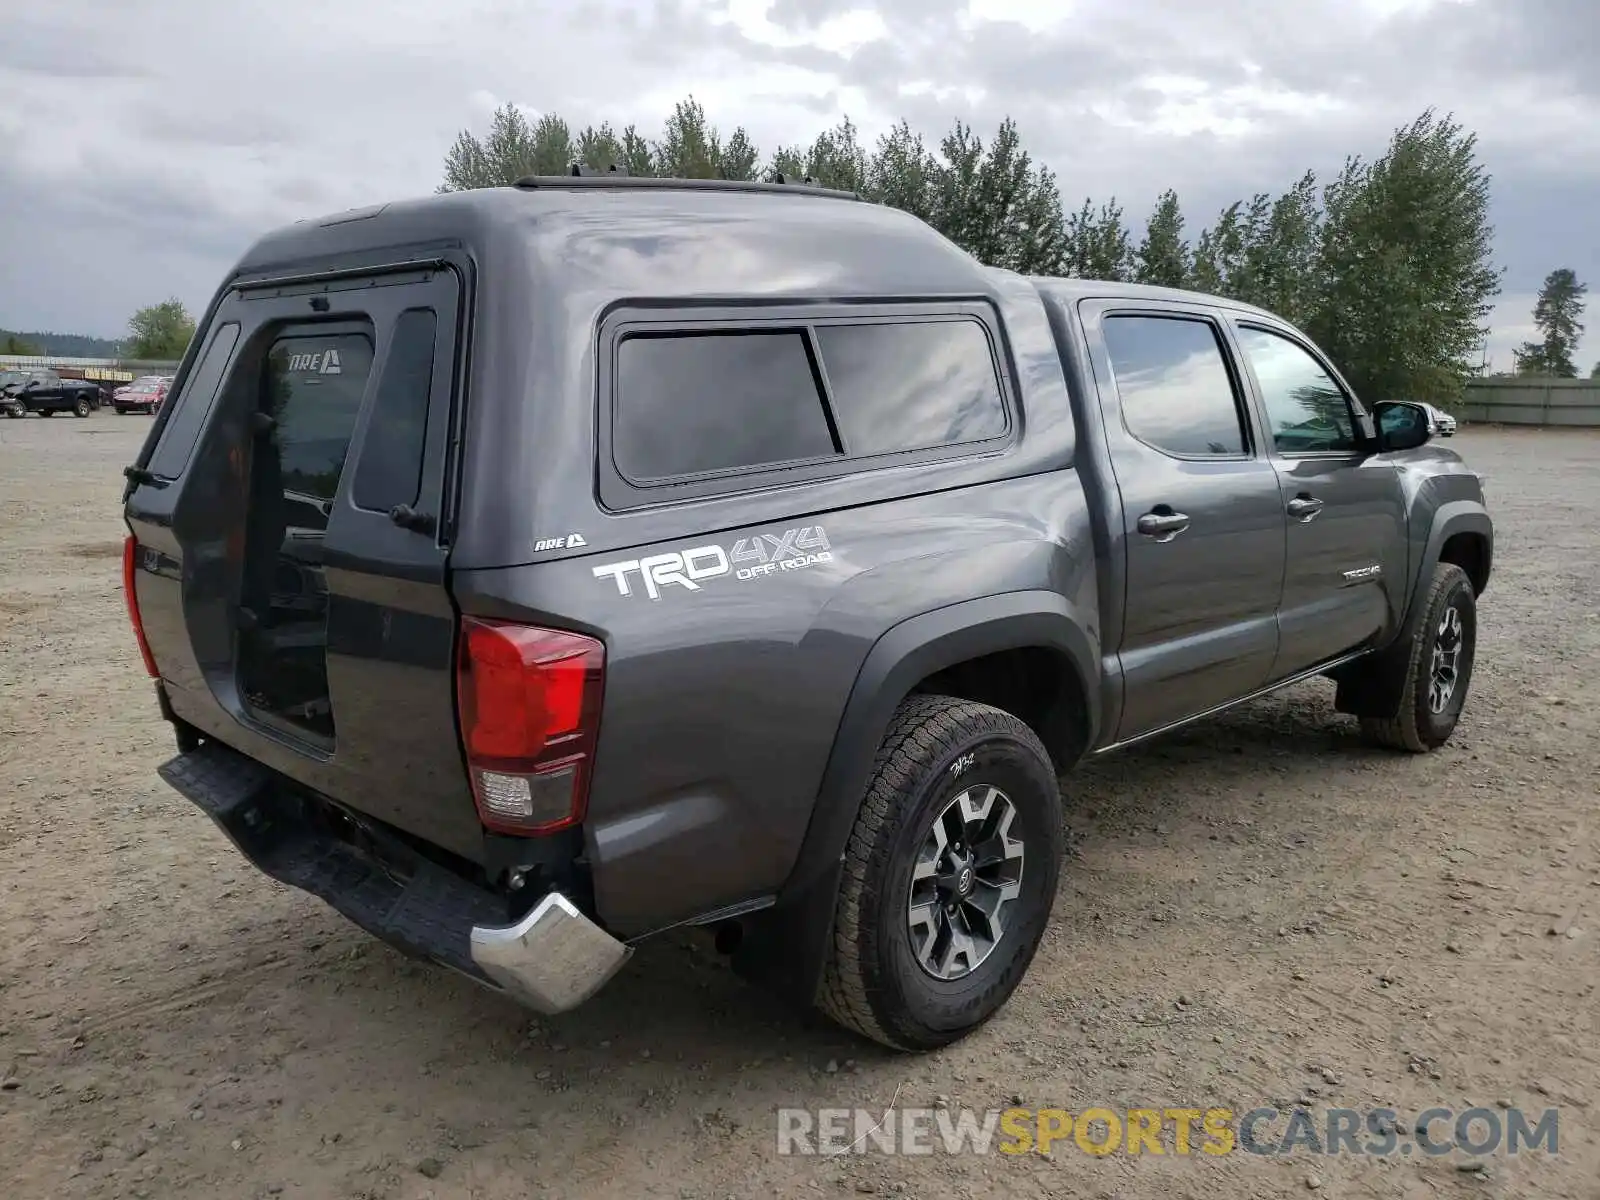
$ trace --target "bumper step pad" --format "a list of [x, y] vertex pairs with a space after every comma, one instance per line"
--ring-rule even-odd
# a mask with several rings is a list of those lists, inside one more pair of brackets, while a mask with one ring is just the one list
[[271, 771], [221, 743], [211, 742], [162, 764], [157, 771], [166, 782], [207, 814], [256, 868], [279, 881], [317, 896], [354, 923], [412, 957], [438, 962], [491, 986], [497, 986], [471, 958], [471, 932], [474, 925], [502, 925], [509, 917], [503, 903], [488, 892], [421, 858], [409, 878], [397, 879], [376, 860], [305, 818], [305, 801], [281, 791]]

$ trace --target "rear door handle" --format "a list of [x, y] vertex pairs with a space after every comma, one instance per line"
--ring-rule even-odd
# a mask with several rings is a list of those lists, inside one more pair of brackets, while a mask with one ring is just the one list
[[1155, 509], [1139, 517], [1136, 527], [1140, 534], [1154, 538], [1160, 541], [1168, 541], [1189, 527], [1190, 519], [1187, 514], [1176, 512], [1166, 505], [1158, 505]]
[[1323, 502], [1306, 494], [1302, 494], [1289, 501], [1286, 512], [1303, 523], [1309, 522], [1323, 509]]

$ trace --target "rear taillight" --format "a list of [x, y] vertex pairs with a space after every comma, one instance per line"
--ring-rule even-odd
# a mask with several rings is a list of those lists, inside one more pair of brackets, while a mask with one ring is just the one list
[[457, 665], [457, 698], [463, 744], [480, 819], [486, 827], [514, 834], [543, 834], [577, 824], [584, 817], [598, 725], [605, 659], [603, 644], [586, 636], [514, 623], [463, 617]]
[[138, 545], [133, 535], [125, 537], [122, 570], [125, 600], [135, 636], [145, 667], [150, 677], [158, 678], [158, 671], [144, 632], [137, 599], [135, 577]]

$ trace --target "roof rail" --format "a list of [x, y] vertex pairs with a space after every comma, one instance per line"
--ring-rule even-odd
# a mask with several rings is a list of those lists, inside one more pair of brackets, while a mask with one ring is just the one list
[[808, 175], [803, 183], [779, 173], [774, 174], [771, 182], [718, 179], [682, 179], [628, 175], [627, 168], [614, 164], [606, 171], [573, 162], [567, 174], [550, 176], [529, 175], [518, 179], [513, 186], [524, 189], [573, 189], [666, 190], [704, 191], [811, 196], [860, 201], [865, 200], [859, 193], [816, 186]]

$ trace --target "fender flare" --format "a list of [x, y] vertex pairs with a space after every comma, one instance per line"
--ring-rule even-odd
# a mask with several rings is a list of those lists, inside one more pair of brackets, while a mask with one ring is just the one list
[[1087, 709], [1088, 745], [1094, 745], [1100, 723], [1099, 650], [1090, 625], [1064, 595], [1047, 590], [1024, 590], [958, 603], [909, 618], [884, 631], [866, 655], [844, 708], [808, 826], [794, 865], [774, 904], [755, 918], [749, 936], [742, 940], [734, 965], [741, 974], [763, 981], [788, 996], [809, 1003], [820, 980], [832, 931], [834, 908], [843, 869], [844, 854], [878, 749], [900, 702], [923, 678], [960, 662], [1004, 650], [1041, 647], [1061, 653], [1074, 673]]
[[1486, 544], [1485, 583], [1492, 568], [1494, 532], [1492, 519], [1485, 508], [1476, 500], [1455, 500], [1443, 504], [1436, 510], [1419, 564], [1410, 581], [1406, 615], [1399, 641], [1412, 635], [1421, 617], [1419, 599], [1425, 592], [1446, 541], [1457, 534], [1470, 533], [1481, 535]]
[[1337, 684], [1335, 710], [1362, 717], [1392, 718], [1398, 712], [1409, 664], [1408, 647], [1423, 618], [1423, 600], [1446, 540], [1460, 533], [1480, 534], [1485, 540], [1485, 583], [1493, 563], [1493, 521], [1484, 507], [1475, 500], [1457, 500], [1441, 505], [1435, 514], [1420, 558], [1409, 583], [1405, 614], [1395, 638], [1379, 652], [1361, 658], [1332, 674]]

